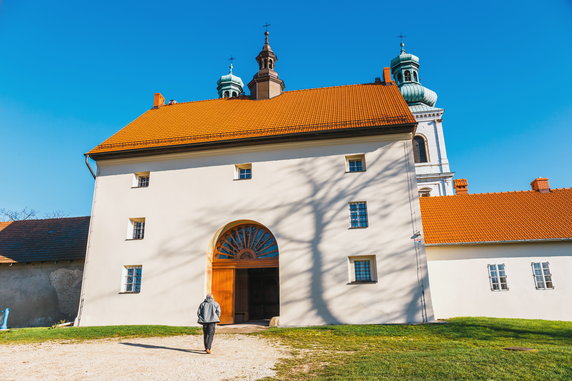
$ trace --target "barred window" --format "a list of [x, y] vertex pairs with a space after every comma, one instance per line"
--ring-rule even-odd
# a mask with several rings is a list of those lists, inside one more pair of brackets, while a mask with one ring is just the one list
[[368, 222], [367, 209], [366, 202], [349, 202], [350, 214], [350, 228], [368, 228]]
[[122, 292], [129, 293], [139, 293], [141, 289], [142, 270], [142, 266], [124, 266], [122, 288]]
[[490, 285], [492, 291], [507, 291], [508, 289], [506, 272], [505, 271], [505, 264], [489, 264], [488, 266]]
[[144, 238], [145, 228], [145, 218], [132, 218], [130, 219], [129, 220], [129, 227], [128, 232], [127, 239], [140, 240]]
[[235, 180], [244, 180], [251, 179], [252, 177], [252, 164], [237, 164], [239, 165], [235, 165]]
[[145, 188], [149, 186], [150, 172], [138, 172], [134, 174], [132, 187], [137, 188]]
[[362, 256], [352, 256], [348, 257], [349, 261], [349, 283], [358, 283], [377, 282], [376, 255], [364, 255]]
[[360, 155], [356, 155], [346, 156], [346, 172], [363, 172], [366, 170], [365, 161], [365, 155], [361, 154]]
[[536, 289], [552, 289], [554, 288], [548, 262], [533, 262], [532, 265], [533, 277], [534, 277]]

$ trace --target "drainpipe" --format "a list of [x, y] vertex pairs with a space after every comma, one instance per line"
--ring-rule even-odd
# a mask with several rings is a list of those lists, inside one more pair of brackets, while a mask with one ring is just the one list
[[85, 154], [85, 162], [91, 174], [94, 179], [96, 178], [96, 176], [92, 168], [89, 163], [89, 158], [90, 158], [88, 154]]
[[3, 321], [1, 327], [0, 325], [0, 330], [6, 330], [8, 329], [7, 324], [7, 322], [10, 310], [11, 309], [7, 308], [3, 311]]

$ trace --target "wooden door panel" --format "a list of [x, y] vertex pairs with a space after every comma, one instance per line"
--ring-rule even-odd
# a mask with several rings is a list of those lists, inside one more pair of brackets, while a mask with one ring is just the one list
[[234, 296], [235, 274], [235, 269], [225, 269], [219, 268], [217, 269], [213, 269], [212, 280], [212, 291], [214, 299], [219, 303], [221, 311], [220, 324], [234, 324]]

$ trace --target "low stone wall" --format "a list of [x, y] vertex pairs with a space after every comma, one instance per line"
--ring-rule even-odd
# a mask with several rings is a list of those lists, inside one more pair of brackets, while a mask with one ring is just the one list
[[49, 326], [62, 320], [73, 321], [77, 315], [84, 265], [83, 261], [68, 261], [64, 262], [29, 264], [0, 265], [0, 310], [10, 307], [10, 313], [8, 323], [8, 328]]

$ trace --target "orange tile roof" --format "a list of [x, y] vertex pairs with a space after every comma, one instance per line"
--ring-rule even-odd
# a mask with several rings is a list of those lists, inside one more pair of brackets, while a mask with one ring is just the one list
[[426, 244], [448, 244], [478, 242], [533, 240], [572, 238], [572, 187], [563, 189], [554, 189], [547, 193], [528, 191], [474, 194], [420, 198], [422, 219]]
[[353, 128], [413, 124], [415, 120], [397, 87], [393, 83], [389, 85], [377, 84], [364, 84], [310, 89], [285, 92], [279, 96], [268, 100], [253, 100], [246, 97], [216, 99], [167, 105], [149, 110], [98, 146], [87, 153], [94, 154], [137, 149], [260, 137]]

